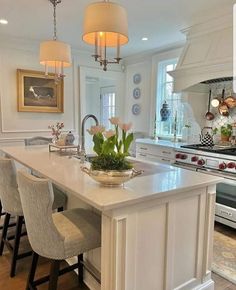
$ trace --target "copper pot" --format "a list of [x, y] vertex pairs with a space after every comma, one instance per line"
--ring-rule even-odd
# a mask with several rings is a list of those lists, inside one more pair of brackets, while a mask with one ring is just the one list
[[234, 97], [230, 96], [228, 97], [224, 100], [229, 109], [236, 107], [236, 99]]
[[222, 97], [220, 102], [219, 107], [218, 109], [220, 114], [223, 116], [228, 117], [229, 115], [229, 109], [224, 99], [225, 93], [225, 89], [223, 89], [222, 92]]

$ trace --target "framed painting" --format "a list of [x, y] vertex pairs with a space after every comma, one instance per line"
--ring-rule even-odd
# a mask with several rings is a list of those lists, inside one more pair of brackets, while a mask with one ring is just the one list
[[18, 112], [27, 112], [60, 113], [64, 113], [64, 95], [63, 97], [64, 89], [64, 81], [62, 80], [58, 83], [55, 82], [53, 74], [49, 74], [46, 78], [44, 72], [35, 71], [27, 70], [17, 69], [17, 96]]

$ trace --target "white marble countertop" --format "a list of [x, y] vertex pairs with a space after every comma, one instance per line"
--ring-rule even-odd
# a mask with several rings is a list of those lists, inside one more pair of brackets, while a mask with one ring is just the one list
[[162, 146], [164, 147], [181, 148], [179, 147], [183, 145], [186, 143], [180, 142], [174, 142], [166, 140], [158, 140], [147, 138], [138, 138], [134, 141], [137, 143], [147, 144], [152, 145]]
[[[86, 174], [81, 171], [81, 162], [76, 158], [61, 155], [57, 152], [49, 152], [48, 147], [42, 146], [33, 146], [25, 147], [19, 146], [17, 147], [4, 147], [0, 148], [4, 152], [20, 163], [39, 172], [43, 176], [48, 178], [63, 189], [68, 191], [87, 203], [101, 211], [104, 211], [158, 198], [169, 195], [176, 194], [184, 191], [215, 184], [221, 180], [221, 178], [194, 172], [161, 164], [155, 163], [155, 172], [150, 171], [148, 176], [148, 170], [142, 175], [133, 179], [126, 183], [124, 187], [105, 187], [101, 186], [93, 180]], [[148, 168], [147, 162], [144, 167]]]

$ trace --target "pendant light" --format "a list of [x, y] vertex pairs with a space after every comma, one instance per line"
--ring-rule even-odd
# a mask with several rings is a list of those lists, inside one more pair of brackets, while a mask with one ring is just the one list
[[[105, 72], [107, 69], [107, 64], [119, 64], [121, 59], [120, 54], [120, 47], [128, 42], [128, 27], [127, 14], [125, 9], [121, 6], [115, 3], [107, 1], [103, 2], [99, 2], [93, 3], [87, 6], [85, 13], [84, 20], [84, 26], [83, 41], [91, 45], [94, 45], [94, 56], [95, 61], [99, 62]], [[108, 59], [107, 54], [107, 48], [109, 47], [115, 48], [116, 52], [116, 56], [111, 60]]]
[[40, 44], [40, 64], [44, 65], [45, 67], [45, 74], [47, 77], [48, 73], [48, 67], [52, 67], [54, 68], [55, 80], [57, 82], [61, 80], [65, 76], [64, 73], [64, 67], [69, 67], [71, 64], [71, 49], [69, 45], [63, 42], [57, 40], [56, 11], [56, 7], [60, 2], [61, 4], [61, 0], [48, 0], [52, 3], [53, 7], [53, 15], [54, 29], [54, 33], [53, 40], [51, 40], [45, 41]]

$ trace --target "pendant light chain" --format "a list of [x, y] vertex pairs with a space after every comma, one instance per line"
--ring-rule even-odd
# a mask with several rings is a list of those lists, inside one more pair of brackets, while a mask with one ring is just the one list
[[50, 1], [53, 5], [53, 19], [54, 29], [54, 33], [53, 40], [57, 40], [57, 27], [56, 12], [56, 8], [57, 4], [61, 3], [61, 0], [50, 0]]
[[54, 13], [53, 11], [54, 25], [54, 35], [53, 39], [56, 40], [57, 40], [57, 28], [56, 24], [57, 26], [56, 17], [56, 6], [57, 4], [55, 0], [54, 2], [53, 7]]

